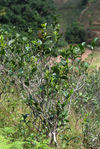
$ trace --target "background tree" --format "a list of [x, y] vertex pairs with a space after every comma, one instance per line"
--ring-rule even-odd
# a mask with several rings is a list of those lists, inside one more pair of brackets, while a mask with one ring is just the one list
[[13, 2], [10, 0], [1, 0], [0, 3], [0, 7], [1, 11], [0, 16], [0, 22], [3, 24], [8, 24], [13, 25], [22, 30], [27, 31], [30, 27], [34, 28], [34, 31], [39, 28], [41, 24], [47, 22], [47, 23], [51, 23], [52, 21], [52, 17], [55, 13], [55, 5], [53, 0], [49, 1], [50, 0], [43, 0], [45, 1], [39, 0], [24, 0], [22, 1], [18, 0], [14, 0]]

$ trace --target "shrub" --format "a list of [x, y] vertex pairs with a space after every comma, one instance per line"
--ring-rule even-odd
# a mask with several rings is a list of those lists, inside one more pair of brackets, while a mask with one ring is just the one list
[[[5, 35], [1, 34], [0, 37], [0, 41], [1, 45], [0, 50], [0, 63], [1, 69], [0, 74], [2, 78], [5, 82], [9, 82], [10, 85], [8, 87], [14, 84], [20, 94], [19, 97], [21, 97], [30, 110], [29, 109], [29, 113], [23, 113], [24, 123], [28, 125], [30, 122], [33, 127], [33, 130], [37, 136], [35, 142], [40, 148], [42, 143], [45, 148], [46, 148], [48, 144], [48, 136], [50, 139], [50, 145], [55, 144], [56, 146], [58, 145], [57, 136], [58, 135], [65, 131], [68, 123], [68, 112], [70, 111], [70, 107], [72, 102], [71, 97], [73, 97], [73, 92], [78, 92], [84, 85], [84, 79], [85, 73], [88, 67], [88, 63], [84, 62], [79, 59], [85, 50], [85, 43], [73, 46], [74, 45], [70, 45], [66, 51], [66, 49], [58, 50], [57, 46], [59, 39], [59, 25], [55, 24], [51, 25], [51, 29], [49, 33], [47, 23], [42, 24], [42, 28], [40, 32], [41, 34], [38, 39], [33, 40], [29, 41], [28, 37], [24, 37], [16, 36], [7, 40]], [[62, 60], [58, 63], [54, 60], [60, 55]], [[39, 139], [39, 137], [45, 135], [46, 137], [46, 141], [45, 138], [42, 142]], [[76, 79], [73, 72], [77, 73], [78, 70], [78, 74]], [[27, 123], [27, 117], [29, 117], [29, 123]], [[53, 62], [50, 66], [50, 59]], [[74, 82], [71, 82], [71, 78], [72, 80]], [[71, 59], [71, 62], [68, 60]], [[94, 46], [94, 42], [92, 46]]]
[[[78, 46], [71, 46], [67, 51], [63, 49], [64, 50], [58, 50], [57, 46], [59, 38], [59, 25], [55, 24], [52, 25], [49, 33], [47, 24], [42, 24], [41, 35], [38, 39], [30, 41], [26, 38], [16, 37], [6, 42], [5, 40], [5, 36], [1, 35], [0, 38], [1, 45], [0, 62], [3, 67], [3, 71], [0, 72], [2, 77], [6, 80], [6, 78], [4, 78], [4, 74], [6, 73], [8, 77], [9, 81], [15, 85], [20, 91], [20, 95], [23, 99], [26, 104], [30, 109], [33, 114], [33, 116], [32, 117], [30, 113], [31, 124], [32, 122], [36, 128], [34, 128], [37, 133], [46, 134], [48, 137], [50, 133], [51, 144], [55, 143], [57, 146], [57, 139], [56, 139], [58, 131], [60, 131], [60, 127], [64, 130], [68, 121], [67, 116], [68, 118], [68, 112], [67, 105], [69, 101], [69, 99], [73, 91], [73, 90], [68, 84], [68, 78], [67, 76], [70, 72], [68, 58], [76, 59], [78, 57], [84, 52], [84, 44], [82, 44]], [[51, 59], [58, 56], [61, 55], [61, 62], [59, 63], [54, 63], [56, 62]], [[49, 64], [50, 59], [52, 61], [52, 65]], [[27, 117], [27, 114], [25, 114], [25, 121]]]
[[70, 43], [80, 43], [84, 41], [86, 41], [86, 34], [85, 30], [82, 25], [77, 22], [73, 22], [69, 27], [67, 27], [65, 35], [65, 39]]

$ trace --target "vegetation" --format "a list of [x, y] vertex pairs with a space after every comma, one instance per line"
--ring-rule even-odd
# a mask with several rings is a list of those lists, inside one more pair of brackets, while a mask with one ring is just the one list
[[[96, 68], [97, 69], [99, 69], [100, 65], [100, 53], [98, 48], [97, 47], [98, 50], [93, 52], [93, 60], [92, 61], [89, 69], [92, 70]], [[89, 56], [88, 60], [90, 58]]]
[[36, 0], [23, 0], [25, 1], [14, 0], [13, 2], [10, 0], [1, 0], [0, 3], [0, 22], [3, 24], [7, 24], [16, 26], [17, 28], [18, 29], [26, 31], [30, 28], [33, 28], [34, 32], [39, 28], [41, 24], [46, 22], [51, 23], [52, 23], [52, 19], [54, 14], [55, 14], [55, 10], [56, 8], [53, 0], [49, 1], [49, 0], [42, 1], [40, 0], [34, 1]]
[[[83, 41], [85, 36], [83, 32], [83, 28], [81, 28], [80, 24], [73, 24], [71, 29], [69, 29], [69, 36], [66, 32], [68, 42], [68, 37], [72, 36], [69, 41], [76, 44], [65, 45], [65, 43], [62, 48], [60, 41], [63, 41], [61, 35], [59, 34], [60, 30], [60, 26], [57, 22], [56, 18], [53, 17], [54, 21], [52, 24], [44, 23], [36, 27], [38, 30], [37, 37], [33, 37], [33, 32], [32, 26], [26, 26], [24, 30], [19, 34], [19, 33], [12, 24], [9, 29], [9, 22], [7, 25], [3, 24], [0, 29], [0, 149], [56, 149], [67, 149], [65, 148], [71, 149], [75, 148], [88, 149], [99, 149], [100, 147], [100, 100], [99, 87], [100, 89], [100, 70], [94, 69], [90, 71], [93, 58], [93, 53], [96, 45], [97, 37], [92, 41], [90, 45], [88, 45]], [[82, 56], [87, 48], [91, 50], [92, 52], [88, 59], [83, 61]], [[21, 31], [21, 28], [24, 24], [20, 27], [20, 23], [18, 27]], [[38, 5], [43, 4], [40, 0]], [[25, 25], [28, 25], [28, 21]], [[46, 16], [43, 14], [44, 18]], [[28, 28], [30, 29], [26, 32]], [[15, 5], [15, 2], [12, 4]], [[34, 22], [32, 25], [34, 26]]]
[[[24, 143], [24, 142], [19, 141], [21, 140], [17, 141], [13, 141], [12, 143], [13, 136], [12, 138], [14, 132], [16, 131], [14, 129], [9, 127], [4, 127], [6, 128], [0, 129], [0, 148], [3, 149], [12, 149], [10, 148], [17, 149], [22, 149], [22, 147]], [[9, 136], [9, 139], [6, 137]]]
[[65, 38], [67, 42], [68, 41], [70, 43], [80, 43], [84, 41], [86, 41], [86, 36], [87, 38], [86, 32], [83, 26], [77, 22], [72, 23], [68, 28], [67, 26]]
[[[86, 77], [86, 71], [88, 67], [88, 63], [77, 59], [84, 53], [85, 47], [85, 43], [74, 46], [71, 45], [67, 50], [65, 49], [61, 50], [57, 50], [57, 44], [60, 37], [58, 33], [59, 31], [59, 27], [56, 23], [49, 27], [48, 28], [46, 24], [42, 24], [41, 34], [40, 38], [35, 40], [29, 41], [28, 38], [18, 36], [14, 36], [11, 40], [8, 35], [8, 39], [3, 32], [1, 36], [0, 35], [1, 51], [0, 55], [1, 59], [1, 78], [2, 78], [1, 82], [4, 86], [4, 88], [1, 88], [1, 94], [7, 92], [11, 93], [17, 91], [20, 98], [26, 106], [28, 108], [27, 113], [22, 113], [23, 123], [27, 124], [24, 127], [23, 124], [19, 123], [20, 127], [23, 127], [25, 135], [23, 137], [23, 141], [26, 148], [30, 148], [34, 147], [38, 148], [41, 146], [44, 148], [49, 148], [48, 143], [48, 138], [50, 142], [50, 146], [54, 144], [58, 147], [58, 136], [63, 143], [67, 136], [62, 133], [68, 129], [68, 125], [69, 121], [68, 118], [71, 107], [75, 105], [75, 112], [78, 108], [79, 100], [76, 104], [76, 98], [79, 94], [80, 89], [84, 87], [84, 77]], [[61, 54], [61, 63], [55, 63], [55, 57], [59, 56]], [[71, 137], [67, 143], [62, 144], [60, 147], [66, 148], [69, 144]], [[91, 46], [92, 50], [95, 44], [95, 41], [93, 41]], [[29, 139], [35, 138], [33, 137], [37, 136], [35, 142]], [[25, 127], [27, 127], [29, 133], [25, 131]], [[69, 63], [69, 57], [73, 61]], [[30, 131], [29, 126], [33, 131], [33, 133]], [[86, 100], [90, 100], [87, 97]], [[82, 104], [84, 107], [84, 101]], [[85, 96], [88, 97], [87, 93]], [[5, 85], [7, 88], [6, 90]], [[14, 105], [13, 110], [14, 112]]]
[[82, 0], [82, 5], [87, 5], [89, 1], [90, 0]]
[[[99, 12], [100, 8], [100, 0], [74, 0], [62, 1], [61, 4], [63, 5], [60, 5], [59, 0], [55, 0], [58, 1], [58, 11], [60, 15], [60, 19], [59, 20], [61, 21], [59, 21], [61, 25], [61, 32], [64, 36], [66, 38], [66, 31], [67, 33], [66, 29], [67, 27], [67, 30], [71, 28], [72, 27], [72, 23], [78, 22], [80, 25], [81, 22], [81, 27], [83, 24], [83, 30], [85, 31], [87, 30], [89, 34], [87, 34], [87, 39], [85, 40], [89, 41], [90, 39], [90, 38], [92, 39], [96, 37], [96, 36], [100, 37], [98, 36], [100, 35], [96, 34], [98, 32], [92, 32], [92, 30], [91, 26], [96, 23], [100, 24], [99, 23], [100, 11]], [[71, 38], [70, 34], [69, 36], [70, 36], [69, 38], [68, 35], [67, 36], [70, 40], [72, 40], [73, 40], [73, 36], [72, 39]], [[80, 27], [80, 26], [79, 24], [79, 29]], [[70, 41], [68, 41], [70, 42], [72, 41]], [[91, 34], [91, 37], [90, 36]]]

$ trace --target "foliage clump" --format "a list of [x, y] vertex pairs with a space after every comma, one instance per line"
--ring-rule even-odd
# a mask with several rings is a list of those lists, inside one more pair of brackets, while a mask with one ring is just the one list
[[[87, 70], [89, 66], [88, 62], [82, 61], [82, 55], [85, 51], [86, 43], [84, 42], [77, 45], [71, 45], [66, 48], [60, 49], [58, 47], [59, 42], [60, 38], [59, 33], [60, 26], [56, 22], [49, 26], [48, 27], [46, 23], [41, 25], [40, 36], [35, 40], [20, 36], [20, 34], [16, 34], [15, 36], [9, 36], [7, 32], [5, 34], [1, 29], [0, 42], [1, 45], [0, 50], [0, 77], [2, 78], [1, 83], [5, 83], [8, 87], [8, 91], [12, 93], [9, 89], [15, 87], [19, 95], [17, 100], [22, 99], [22, 103], [29, 109], [22, 113], [22, 119], [17, 125], [19, 132], [16, 133], [15, 137], [18, 137], [17, 134], [21, 136], [25, 142], [24, 148], [37, 148], [41, 147], [46, 148], [51, 148], [50, 146], [59, 146], [64, 149], [68, 146], [73, 139], [77, 140], [77, 137], [71, 135], [69, 136], [64, 134], [70, 128], [69, 123], [69, 118], [71, 111], [72, 107], [79, 116], [83, 116], [83, 126], [84, 140], [87, 133], [87, 128], [84, 126], [87, 126], [84, 111], [87, 115], [88, 110], [87, 109], [88, 106], [87, 101], [90, 105], [95, 103], [89, 101], [92, 97], [87, 98], [89, 94], [86, 92], [88, 87], [86, 88], [84, 87], [86, 83], [87, 74]], [[92, 50], [94, 49], [96, 38], [90, 47]], [[55, 59], [60, 55], [60, 60], [58, 63]], [[83, 145], [86, 145], [83, 140]], [[58, 139], [60, 140], [58, 143]], [[85, 95], [84, 97], [83, 92]]]
[[87, 35], [86, 37], [86, 32], [84, 28], [81, 24], [77, 22], [73, 22], [69, 27], [67, 27], [65, 35], [66, 42], [67, 41], [70, 43], [80, 43], [86, 41]]
[[28, 28], [33, 28], [34, 30], [34, 32], [39, 28], [41, 24], [46, 22], [51, 23], [52, 23], [52, 17], [54, 16], [56, 7], [55, 6], [54, 1], [52, 0], [51, 1], [47, 0], [42, 1], [40, 0], [27, 0], [21, 1], [17, 0], [13, 0], [13, 2], [10, 0], [1, 0], [0, 3], [0, 22], [3, 24], [13, 25], [17, 27], [16, 28], [27, 32]]

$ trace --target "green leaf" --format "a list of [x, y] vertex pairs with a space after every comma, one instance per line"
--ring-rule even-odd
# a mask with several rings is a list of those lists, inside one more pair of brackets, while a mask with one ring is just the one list
[[27, 37], [23, 37], [23, 39], [22, 37], [23, 41], [27, 41]]
[[13, 74], [14, 74], [12, 70], [9, 70], [8, 73], [11, 77]]
[[22, 75], [24, 73], [23, 68], [21, 68], [17, 71], [18, 75]]
[[67, 80], [67, 78], [68, 80], [67, 75], [62, 75], [64, 76], [60, 76], [60, 78]]
[[98, 40], [98, 38], [94, 38], [94, 39], [91, 44], [93, 48], [95, 47]]
[[66, 98], [69, 97], [69, 93], [66, 91], [61, 92], [63, 93], [63, 94]]
[[2, 56], [5, 55], [5, 49], [1, 49], [0, 52], [0, 53]]
[[10, 47], [12, 43], [13, 44], [15, 41], [15, 39], [13, 39], [9, 41], [8, 44]]
[[56, 66], [52, 66], [51, 68], [53, 71], [53, 73], [59, 74], [59, 68], [56, 64]]
[[87, 68], [89, 67], [89, 63], [88, 62], [84, 62], [84, 67]]

